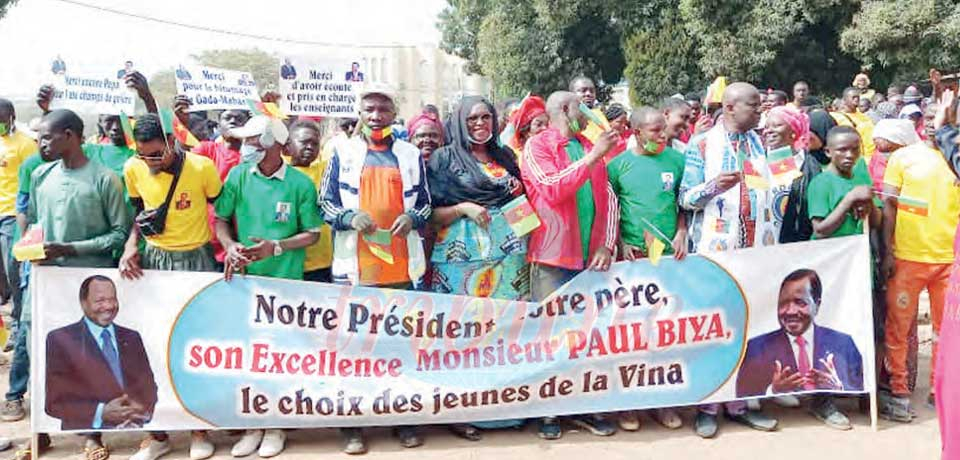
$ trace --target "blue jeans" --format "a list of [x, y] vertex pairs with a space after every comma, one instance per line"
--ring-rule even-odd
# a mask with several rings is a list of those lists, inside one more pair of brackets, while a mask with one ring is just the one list
[[530, 281], [531, 301], [538, 302], [542, 301], [559, 288], [575, 277], [580, 271], [545, 265], [535, 263], [531, 263], [530, 272]]
[[15, 326], [19, 321], [20, 315], [22, 308], [22, 291], [20, 288], [19, 269], [19, 263], [12, 257], [13, 239], [16, 226], [16, 218], [12, 216], [0, 217], [0, 257], [2, 261], [6, 278], [11, 294], [11, 298], [13, 302], [13, 309], [11, 314]]
[[[5, 396], [8, 401], [22, 399], [28, 388], [30, 371], [29, 348], [30, 329], [32, 322], [32, 312], [29, 304], [26, 310], [22, 311], [19, 324], [14, 334], [15, 342], [14, 351], [9, 374], [9, 390]], [[24, 273], [22, 279], [23, 283], [19, 287], [18, 292], [26, 291], [29, 281], [30, 265], [26, 262], [22, 266]], [[29, 297], [25, 301], [30, 301]]]

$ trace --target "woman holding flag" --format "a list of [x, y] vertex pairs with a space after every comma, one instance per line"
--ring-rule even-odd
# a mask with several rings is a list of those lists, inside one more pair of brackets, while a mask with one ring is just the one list
[[[499, 146], [494, 134], [498, 132], [496, 112], [492, 104], [481, 97], [468, 97], [463, 100], [454, 112], [451, 124], [451, 144], [434, 152], [427, 166], [427, 175], [434, 207], [432, 222], [438, 233], [431, 259], [434, 270], [430, 285], [435, 292], [513, 300], [525, 299], [527, 295], [526, 243], [523, 230], [526, 219], [513, 223], [508, 208], [525, 201], [523, 186], [515, 155], [507, 148]], [[479, 428], [502, 428], [522, 426], [521, 420], [507, 420], [473, 425], [458, 424], [450, 427], [454, 433], [468, 440], [480, 440]]]

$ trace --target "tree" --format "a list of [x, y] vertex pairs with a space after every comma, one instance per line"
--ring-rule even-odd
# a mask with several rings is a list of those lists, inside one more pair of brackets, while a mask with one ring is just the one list
[[537, 0], [526, 2], [507, 0], [459, 1], [450, 0], [449, 5], [440, 16], [438, 25], [442, 33], [441, 48], [469, 61], [469, 69], [492, 78], [497, 97], [521, 96], [528, 91], [544, 94], [566, 87], [570, 78], [583, 73], [600, 83], [617, 83], [622, 77], [625, 62], [620, 44], [625, 21], [618, 19], [616, 13], [620, 8], [609, 7], [618, 3], [611, 0]]
[[922, 78], [930, 67], [956, 69], [960, 64], [960, 56], [956, 52], [957, 41], [960, 37], [960, 3], [956, 0], [864, 0], [861, 9], [842, 33], [840, 43], [843, 48], [863, 61], [867, 67], [888, 72], [901, 80]]
[[641, 28], [626, 39], [623, 46], [626, 62], [625, 76], [630, 85], [631, 102], [635, 105], [656, 105], [662, 97], [676, 93], [683, 93], [703, 89], [706, 85], [705, 78], [699, 67], [699, 52], [695, 38], [689, 34], [678, 18], [680, 12], [674, 8], [663, 10], [663, 15], [656, 26]]
[[0, 18], [1, 18], [6, 14], [7, 10], [17, 2], [17, 0], [0, 0]]

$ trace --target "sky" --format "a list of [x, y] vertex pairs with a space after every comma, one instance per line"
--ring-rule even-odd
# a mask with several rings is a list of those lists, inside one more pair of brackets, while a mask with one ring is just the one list
[[[266, 2], [211, 0], [164, 0], [160, 1], [98, 0], [19, 0], [0, 21], [0, 43], [4, 43], [4, 65], [0, 67], [0, 94], [19, 102], [31, 100], [37, 88], [49, 78], [51, 61], [60, 55], [69, 68], [115, 66], [120, 69], [126, 60], [133, 60], [135, 68], [149, 77], [155, 72], [187, 61], [190, 55], [205, 49], [258, 48], [271, 52], [321, 56], [327, 50], [360, 45], [418, 45], [439, 43], [440, 35], [436, 28], [436, 17], [446, 4], [445, 0], [273, 0]], [[75, 2], [188, 24], [281, 38], [332, 44], [330, 46], [290, 44], [269, 40], [240, 37], [190, 29], [115, 14], [74, 4]]]

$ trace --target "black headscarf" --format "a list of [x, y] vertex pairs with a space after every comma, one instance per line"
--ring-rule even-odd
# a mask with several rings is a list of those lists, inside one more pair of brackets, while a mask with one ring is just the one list
[[809, 153], [815, 157], [821, 164], [825, 164], [829, 163], [829, 159], [825, 152], [825, 148], [828, 131], [837, 125], [836, 122], [830, 114], [824, 110], [817, 109], [809, 112], [811, 134], [816, 135], [824, 146], [817, 150], [811, 150]]
[[467, 124], [467, 118], [474, 105], [484, 104], [492, 115], [492, 137], [486, 143], [488, 155], [516, 179], [515, 184], [520, 181], [520, 171], [513, 152], [499, 145], [496, 135], [499, 131], [496, 111], [493, 105], [482, 97], [473, 96], [464, 98], [448, 120], [449, 133], [451, 142], [431, 155], [427, 168], [427, 177], [434, 206], [451, 206], [464, 202], [472, 202], [485, 207], [500, 207], [514, 199], [511, 188], [505, 181], [494, 181], [481, 168], [480, 162], [476, 160], [471, 151], [471, 140]]

